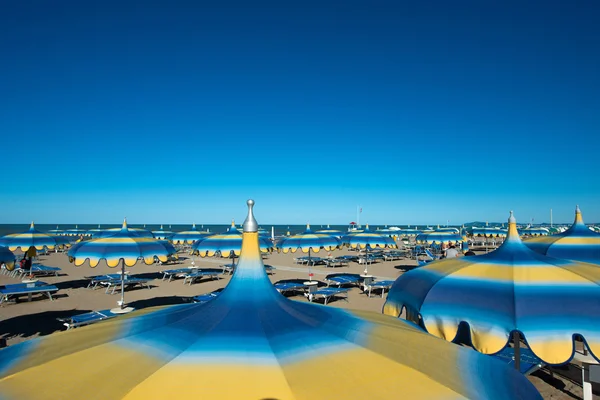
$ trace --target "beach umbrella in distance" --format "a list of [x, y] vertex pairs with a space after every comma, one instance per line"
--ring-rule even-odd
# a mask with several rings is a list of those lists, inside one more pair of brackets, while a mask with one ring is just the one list
[[15, 262], [15, 256], [7, 247], [0, 245], [0, 264], [4, 264], [7, 270], [10, 271], [14, 270]]
[[67, 236], [86, 236], [88, 231], [84, 229], [79, 229], [77, 224], [75, 227], [76, 228], [68, 229], [63, 233]]
[[192, 229], [188, 231], [184, 231], [175, 233], [170, 239], [173, 244], [192, 244], [196, 241], [211, 235], [211, 233], [207, 231], [198, 231], [195, 224], [193, 224]]
[[502, 228], [485, 226], [486, 227], [472, 227], [472, 235], [475, 237], [486, 237], [490, 238], [495, 237], [507, 237], [507, 230]]
[[401, 229], [398, 231], [399, 236], [404, 237], [412, 237], [416, 236], [421, 233], [421, 231], [417, 229], [405, 228], [406, 229]]
[[68, 239], [58, 236], [48, 234], [38, 231], [35, 227], [34, 222], [32, 222], [28, 231], [21, 233], [11, 234], [4, 236], [1, 240], [1, 244], [9, 248], [10, 251], [20, 250], [25, 253], [30, 257], [36, 256], [37, 252], [46, 248], [49, 250], [54, 250], [58, 246], [65, 246], [69, 244]]
[[90, 381], [105, 383], [93, 387], [95, 399], [150, 399], [175, 397], [180, 400], [209, 398], [213, 400], [228, 399], [328, 400], [333, 399], [357, 400], [365, 398], [364, 387], [370, 399], [503, 399], [540, 400], [541, 396], [526, 378], [495, 360], [470, 350], [444, 342], [403, 321], [368, 312], [345, 310], [289, 300], [276, 291], [265, 272], [260, 252], [257, 224], [250, 208], [243, 230], [243, 244], [238, 268], [225, 289], [211, 301], [199, 304], [184, 304], [138, 312], [86, 327], [39, 337], [0, 350], [0, 391], [4, 400], [51, 398], [80, 398], [82, 393], [90, 393]]
[[[202, 257], [211, 257], [217, 255], [224, 257], [231, 257], [235, 267], [235, 257], [241, 254], [243, 238], [242, 233], [235, 226], [234, 220], [230, 227], [226, 232], [206, 237], [197, 241], [192, 245], [191, 252], [192, 255], [199, 255]], [[269, 238], [263, 236], [257, 231], [259, 238], [259, 248], [262, 253], [270, 253], [273, 249], [273, 244]]]
[[87, 236], [95, 237], [101, 233], [104, 232], [104, 229], [102, 229], [100, 224], [99, 223], [97, 228], [94, 228], [87, 231]]
[[[127, 228], [130, 235], [135, 235], [140, 238], [154, 239], [152, 232], [145, 229], [139, 228]], [[120, 232], [123, 228], [110, 228], [101, 231], [92, 236], [95, 238], [103, 238], [110, 237]]]
[[380, 235], [375, 232], [371, 232], [367, 223], [365, 230], [361, 232], [350, 233], [341, 238], [342, 243], [353, 249], [364, 249], [366, 254], [364, 275], [368, 275], [368, 254], [369, 250], [374, 249], [397, 248], [396, 242], [390, 237]]
[[520, 228], [518, 229], [518, 233], [522, 236], [544, 236], [549, 235], [549, 231], [547, 228], [539, 227], [535, 227], [529, 226], [525, 228]]
[[520, 335], [522, 334], [530, 350], [539, 358], [549, 364], [563, 364], [572, 358], [574, 350], [573, 335], [582, 335], [595, 358], [600, 354], [600, 268], [592, 264], [547, 257], [531, 250], [520, 240], [516, 226], [516, 221], [511, 212], [507, 239], [497, 250], [480, 256], [455, 258], [432, 262], [423, 267], [405, 273], [396, 280], [389, 293], [384, 308], [384, 314], [398, 316], [404, 308], [408, 319], [422, 324], [429, 333], [449, 341], [462, 340], [458, 325], [463, 325], [469, 328], [463, 334], [470, 337], [470, 343], [477, 351], [487, 354], [495, 354], [504, 349], [512, 336], [515, 347], [515, 365], [518, 369]]
[[416, 236], [416, 242], [419, 243], [439, 244], [446, 243], [457, 243], [465, 241], [463, 237], [460, 233], [452, 231], [433, 231], [431, 232], [424, 232]]
[[114, 312], [132, 311], [130, 308], [125, 309], [124, 293], [125, 266], [132, 267], [137, 263], [138, 259], [142, 259], [147, 264], [153, 264], [156, 258], [162, 262], [166, 262], [169, 256], [175, 254], [173, 245], [168, 247], [163, 243], [153, 238], [148, 238], [140, 237], [136, 232], [128, 230], [126, 218], [120, 231], [116, 232], [111, 236], [91, 240], [78, 243], [68, 251], [69, 261], [74, 263], [77, 266], [82, 266], [88, 259], [90, 267], [96, 267], [101, 260], [105, 260], [108, 266], [112, 268], [121, 265], [121, 299], [119, 303], [121, 311], [115, 309]]
[[321, 234], [327, 234], [331, 236], [334, 236], [339, 238], [343, 237], [346, 233], [339, 230], [330, 228], [329, 224], [328, 226], [327, 224], [327, 228], [318, 230], [314, 233]]
[[342, 244], [340, 239], [332, 235], [321, 233], [316, 233], [311, 230], [309, 225], [307, 225], [306, 230], [302, 233], [283, 238], [278, 241], [276, 245], [277, 250], [286, 253], [290, 252], [294, 253], [299, 249], [303, 252], [308, 254], [308, 264], [309, 280], [312, 281], [313, 275], [311, 269], [311, 252], [318, 252], [322, 249], [330, 251], [340, 248]]
[[57, 224], [56, 229], [48, 230], [47, 233], [53, 235], [63, 235], [65, 231], [61, 229], [60, 230], [58, 225]]
[[567, 230], [561, 233], [549, 236], [528, 239], [524, 241], [525, 245], [538, 253], [553, 257], [600, 264], [600, 234], [591, 230], [584, 224], [581, 212], [577, 205], [574, 224]]
[[160, 225], [160, 229], [156, 231], [152, 231], [152, 233], [156, 239], [163, 240], [169, 240], [174, 234], [174, 232], [166, 230], [163, 229], [163, 225]]

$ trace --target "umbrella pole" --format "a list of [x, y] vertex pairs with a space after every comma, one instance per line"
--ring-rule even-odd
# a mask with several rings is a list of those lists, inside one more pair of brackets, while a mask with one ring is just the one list
[[365, 266], [364, 275], [368, 275], [368, 255], [369, 245], [367, 244], [365, 248]]
[[124, 282], [125, 270], [125, 266], [124, 259], [121, 259], [121, 301], [120, 308], [123, 309], [124, 309]]
[[520, 336], [519, 332], [515, 330], [513, 333], [514, 353], [515, 369], [520, 372]]
[[311, 264], [311, 249], [309, 246], [308, 255], [308, 265], [309, 281], [312, 282]]

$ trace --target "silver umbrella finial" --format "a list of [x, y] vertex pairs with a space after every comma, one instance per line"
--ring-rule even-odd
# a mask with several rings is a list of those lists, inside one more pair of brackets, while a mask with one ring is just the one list
[[253, 212], [253, 207], [255, 203], [254, 200], [250, 199], [247, 201], [248, 209], [248, 214], [246, 219], [243, 224], [243, 231], [246, 232], [257, 232], [258, 230], [258, 226], [257, 222], [254, 217]]

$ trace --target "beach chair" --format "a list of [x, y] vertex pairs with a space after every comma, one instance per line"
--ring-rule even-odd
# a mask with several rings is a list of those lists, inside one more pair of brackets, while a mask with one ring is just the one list
[[[100, 282], [118, 279], [120, 280], [121, 276], [120, 272], [119, 274], [107, 274], [103, 275], [91, 276], [84, 277], [85, 279], [89, 279], [89, 284], [88, 282], [87, 288], [95, 289], [102, 283]], [[126, 274], [128, 273], [127, 271]]]
[[[528, 375], [538, 370], [546, 364], [532, 353], [530, 349], [522, 347], [519, 348], [520, 356], [520, 362], [519, 369], [522, 374]], [[515, 357], [514, 347], [506, 347], [501, 351], [491, 356], [507, 364], [514, 369]]]
[[105, 293], [108, 294], [110, 290], [111, 295], [115, 294], [116, 290], [123, 285], [125, 290], [132, 288], [136, 286], [145, 287], [150, 290], [150, 285], [147, 283], [152, 279], [138, 278], [125, 276], [125, 278], [122, 283], [120, 275], [118, 279], [113, 279], [102, 281], [101, 280], [100, 284], [106, 287]]
[[368, 296], [370, 298], [373, 291], [377, 290], [381, 290], [381, 297], [384, 297], [385, 291], [390, 289], [394, 282], [393, 280], [384, 280], [380, 281], [373, 281], [367, 284], [365, 284], [363, 290]]
[[341, 288], [326, 287], [313, 290], [308, 292], [304, 294], [309, 300], [311, 302], [318, 299], [323, 299], [325, 305], [327, 305], [328, 301], [335, 297], [338, 297], [348, 301], [348, 294], [349, 288]]
[[218, 280], [223, 271], [218, 269], [198, 269], [188, 273], [184, 275], [184, 284], [189, 283], [190, 287], [196, 280], [200, 280], [205, 277], [209, 277], [212, 280]]
[[324, 262], [326, 267], [331, 267], [333, 268], [337, 266], [343, 267], [344, 266], [348, 266], [349, 262], [345, 259], [341, 258], [335, 258], [331, 259], [327, 258], [322, 260]]
[[40, 264], [36, 264], [31, 267], [30, 274], [36, 276], [52, 276], [50, 275], [58, 276], [62, 268], [56, 267], [45, 266]]
[[162, 271], [160, 272], [163, 274], [162, 281], [163, 281], [168, 278], [168, 282], [171, 282], [174, 278], [178, 278], [184, 277], [191, 272], [195, 272], [198, 268], [192, 267], [188, 267], [186, 268], [181, 268]]
[[224, 289], [223, 287], [212, 292], [192, 297], [191, 300], [194, 303], [201, 303], [199, 304], [205, 303], [217, 297]]
[[359, 286], [363, 279], [359, 274], [342, 273], [338, 274], [331, 274], [326, 276], [325, 279], [328, 286], [334, 285], [340, 288], [345, 285], [350, 285]]
[[18, 298], [22, 296], [27, 296], [28, 301], [32, 301], [32, 296], [35, 294], [39, 294], [46, 295], [52, 302], [53, 300], [52, 294], [60, 290], [55, 286], [39, 281], [31, 283], [23, 283], [0, 286], [0, 304], [7, 302], [13, 299], [17, 302]]
[[57, 318], [58, 321], [63, 322], [63, 325], [66, 326], [67, 330], [78, 327], [95, 323], [101, 321], [113, 318], [122, 314], [116, 314], [112, 313], [110, 309], [98, 311], [93, 311], [65, 318]]

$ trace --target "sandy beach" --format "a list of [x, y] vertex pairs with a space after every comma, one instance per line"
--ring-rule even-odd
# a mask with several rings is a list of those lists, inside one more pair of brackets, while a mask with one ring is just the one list
[[[118, 272], [120, 269], [110, 268], [102, 261], [96, 268], [90, 268], [87, 263], [80, 267], [70, 264], [65, 253], [52, 253], [38, 257], [37, 262], [49, 266], [61, 268], [60, 276], [42, 277], [42, 281], [56, 285], [59, 289], [53, 302], [44, 297], [34, 297], [30, 303], [23, 299], [17, 304], [9, 303], [0, 306], [0, 347], [11, 345], [40, 336], [52, 334], [66, 329], [57, 319], [89, 311], [113, 308], [119, 298], [118, 294], [106, 294], [104, 289], [87, 289], [88, 280], [84, 277]], [[162, 270], [191, 266], [192, 257], [180, 251], [178, 264], [161, 265], [157, 264], [147, 265], [140, 262], [133, 267], [126, 268], [131, 276], [151, 278], [150, 288], [137, 288], [125, 291], [125, 302], [138, 310], [150, 307], [180, 304], [187, 301], [189, 297], [210, 292], [226, 286], [230, 279], [231, 275], [222, 275], [216, 280], [204, 279], [191, 285], [183, 283], [182, 279], [162, 281]], [[577, 365], [572, 364], [567, 367], [545, 368], [528, 377], [546, 399], [582, 399], [581, 372]], [[270, 278], [274, 282], [285, 279], [308, 279], [308, 266], [294, 263], [294, 258], [306, 255], [298, 252], [294, 254], [273, 253], [264, 258], [264, 263], [274, 268]], [[349, 291], [347, 300], [335, 299], [324, 306], [370, 311], [380, 314], [386, 298], [377, 293], [368, 298], [358, 287]], [[416, 267], [416, 260], [406, 259], [379, 262], [369, 265], [369, 273], [380, 279], [395, 279], [407, 270]], [[313, 267], [314, 279], [323, 281], [327, 274], [343, 272], [362, 274], [366, 266], [353, 262], [347, 266], [332, 268], [321, 266]], [[194, 262], [198, 267], [215, 268], [228, 262], [224, 259], [195, 257]], [[19, 279], [0, 274], [0, 285], [18, 283]], [[345, 249], [333, 252], [333, 256], [356, 253]], [[308, 302], [304, 296], [296, 295], [289, 298], [295, 301]], [[314, 256], [326, 257], [327, 253], [322, 251]]]

